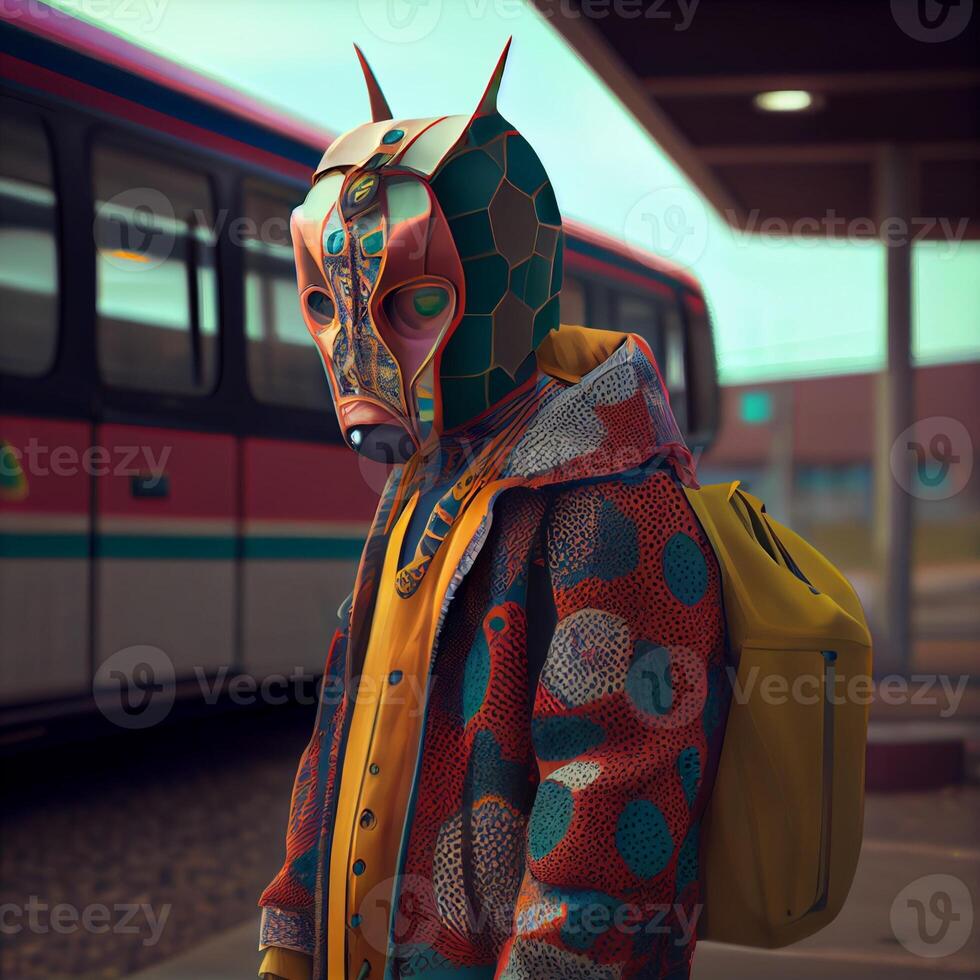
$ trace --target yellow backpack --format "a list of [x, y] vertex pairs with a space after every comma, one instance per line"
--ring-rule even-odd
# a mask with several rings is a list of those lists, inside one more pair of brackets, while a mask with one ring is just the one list
[[[700, 938], [749, 946], [778, 947], [800, 940], [827, 925], [839, 912], [850, 888], [862, 841], [868, 681], [871, 669], [871, 640], [861, 605], [850, 584], [831, 563], [796, 534], [769, 518], [761, 502], [739, 489], [738, 481], [686, 492], [712, 544], [721, 569], [729, 644], [738, 666], [714, 790], [703, 823], [704, 910], [699, 930]], [[855, 683], [864, 687], [855, 698]]]

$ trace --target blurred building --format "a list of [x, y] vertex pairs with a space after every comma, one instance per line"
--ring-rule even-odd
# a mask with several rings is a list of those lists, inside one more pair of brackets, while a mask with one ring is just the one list
[[[702, 482], [737, 480], [766, 501], [767, 509], [778, 519], [794, 527], [849, 573], [874, 619], [874, 532], [876, 500], [874, 470], [876, 375], [852, 374], [722, 387], [721, 424], [717, 438], [700, 462], [699, 475]], [[960, 489], [980, 436], [980, 361], [921, 367], [914, 371], [914, 414], [919, 428], [908, 441], [940, 439], [935, 445], [923, 445], [923, 474], [931, 500], [913, 490], [913, 669], [925, 666], [976, 673], [980, 620], [975, 607], [980, 590], [980, 481], [971, 479]]]

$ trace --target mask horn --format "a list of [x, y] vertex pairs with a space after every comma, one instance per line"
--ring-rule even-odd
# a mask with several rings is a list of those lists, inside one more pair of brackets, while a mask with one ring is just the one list
[[354, 46], [364, 77], [368, 92], [373, 123], [392, 119], [392, 112], [372, 70], [359, 47], [355, 44]]
[[512, 39], [510, 37], [506, 43], [483, 95], [472, 117], [474, 119], [493, 114], [497, 112], [496, 103]]

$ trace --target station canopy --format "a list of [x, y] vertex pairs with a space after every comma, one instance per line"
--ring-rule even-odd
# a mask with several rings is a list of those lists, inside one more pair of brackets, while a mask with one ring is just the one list
[[731, 225], [743, 230], [823, 235], [875, 236], [877, 216], [882, 215], [880, 168], [887, 155], [898, 153], [907, 172], [908, 216], [915, 219], [914, 238], [947, 238], [951, 226], [969, 240], [980, 235], [980, 2], [928, 0], [537, 0], [537, 5]]

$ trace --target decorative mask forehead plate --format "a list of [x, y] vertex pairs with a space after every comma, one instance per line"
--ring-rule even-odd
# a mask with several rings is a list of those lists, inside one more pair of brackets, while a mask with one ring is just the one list
[[334, 168], [355, 168], [369, 165], [401, 167], [427, 177], [432, 175], [445, 158], [459, 142], [470, 122], [470, 117], [462, 114], [442, 117], [366, 123], [344, 134], [332, 143], [321, 159], [314, 178]]

